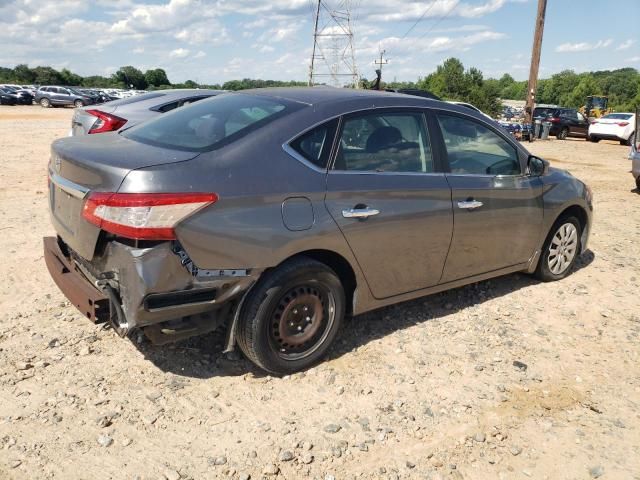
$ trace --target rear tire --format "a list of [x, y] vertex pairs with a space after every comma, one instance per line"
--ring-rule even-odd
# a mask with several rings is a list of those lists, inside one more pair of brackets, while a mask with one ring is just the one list
[[598, 143], [600, 140], [600, 138], [591, 136], [590, 138], [589, 136], [589, 140], [594, 143]]
[[538, 265], [534, 274], [539, 280], [546, 282], [559, 280], [566, 277], [572, 269], [580, 253], [582, 229], [580, 223], [576, 217], [572, 216], [563, 216], [556, 221], [551, 229], [543, 246], [542, 253]]
[[49, 99], [47, 98], [41, 98], [39, 102], [42, 108], [49, 108], [51, 105], [51, 103]]
[[248, 294], [240, 314], [237, 335], [238, 345], [247, 358], [264, 370], [279, 375], [293, 373], [310, 367], [323, 358], [336, 336], [344, 318], [345, 308], [345, 295], [343, 287], [336, 273], [324, 264], [306, 257], [298, 257], [265, 274]]
[[636, 178], [636, 186], [639, 191], [640, 191], [640, 176]]
[[567, 127], [563, 127], [559, 133], [557, 135], [557, 139], [560, 140], [566, 140], [568, 136], [569, 132], [569, 131]]

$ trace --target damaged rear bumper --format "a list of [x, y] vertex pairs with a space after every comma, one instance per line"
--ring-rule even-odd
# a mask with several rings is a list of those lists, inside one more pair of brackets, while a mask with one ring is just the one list
[[96, 323], [110, 320], [117, 332], [123, 336], [133, 329], [143, 328], [154, 343], [165, 343], [162, 338], [173, 341], [209, 331], [224, 322], [230, 313], [232, 304], [253, 284], [259, 272], [243, 270], [201, 270], [194, 266], [184, 252], [174, 242], [163, 242], [147, 248], [140, 248], [113, 241], [107, 242], [102, 252], [89, 261], [77, 255], [60, 238], [46, 237], [44, 241], [44, 256], [51, 275], [62, 292], [82, 313]]

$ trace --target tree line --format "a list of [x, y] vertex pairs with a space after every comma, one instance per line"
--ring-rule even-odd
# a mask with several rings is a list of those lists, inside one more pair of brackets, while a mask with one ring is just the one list
[[[123, 66], [111, 76], [80, 76], [65, 68], [59, 71], [49, 66], [30, 67], [22, 63], [13, 68], [0, 67], [0, 83], [79, 86], [91, 88], [133, 88], [138, 90], [176, 88], [207, 88], [233, 90], [279, 86], [304, 86], [307, 82], [252, 79], [233, 80], [218, 84], [199, 84], [191, 79], [181, 83], [171, 83], [165, 71], [160, 68], [142, 71], [132, 66]], [[479, 69], [472, 67], [466, 69], [458, 58], [449, 58], [432, 73], [414, 82], [382, 82], [383, 88], [411, 88], [428, 90], [444, 99], [462, 101], [473, 104], [488, 114], [495, 115], [501, 110], [501, 99], [526, 100], [527, 81], [516, 81], [510, 74], [505, 74], [499, 79], [485, 78]], [[585, 105], [587, 95], [608, 95], [610, 107], [617, 111], [631, 111], [640, 106], [640, 73], [635, 68], [623, 68], [618, 70], [577, 73], [571, 70], [566, 70], [539, 81], [536, 99], [537, 103], [556, 104], [561, 106], [578, 108]], [[369, 85], [364, 79], [362, 85]]]

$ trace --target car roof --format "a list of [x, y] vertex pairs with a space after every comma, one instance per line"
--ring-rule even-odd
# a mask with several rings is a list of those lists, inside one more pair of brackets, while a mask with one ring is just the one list
[[345, 88], [321, 87], [274, 87], [272, 88], [266, 88], [243, 90], [236, 93], [249, 94], [277, 98], [310, 105], [317, 105], [339, 101], [345, 101], [354, 100], [399, 99], [404, 100], [411, 99], [421, 103], [435, 101], [427, 98], [392, 92], [383, 91]]

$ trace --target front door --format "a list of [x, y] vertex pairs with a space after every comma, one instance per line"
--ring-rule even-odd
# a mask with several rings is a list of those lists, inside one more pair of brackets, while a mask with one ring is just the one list
[[438, 120], [450, 169], [447, 179], [451, 187], [454, 218], [454, 232], [442, 279], [444, 283], [528, 262], [535, 251], [540, 234], [543, 216], [542, 183], [538, 177], [530, 177], [523, 174], [524, 168], [519, 158], [517, 149], [500, 133], [469, 117], [451, 114], [437, 114]]
[[453, 219], [450, 188], [444, 175], [435, 163], [424, 115], [419, 110], [388, 111], [380, 109], [344, 117], [339, 135], [339, 142], [333, 165], [327, 176], [326, 207], [342, 232], [361, 268], [374, 297], [384, 298], [432, 286], [439, 282], [452, 235]]

